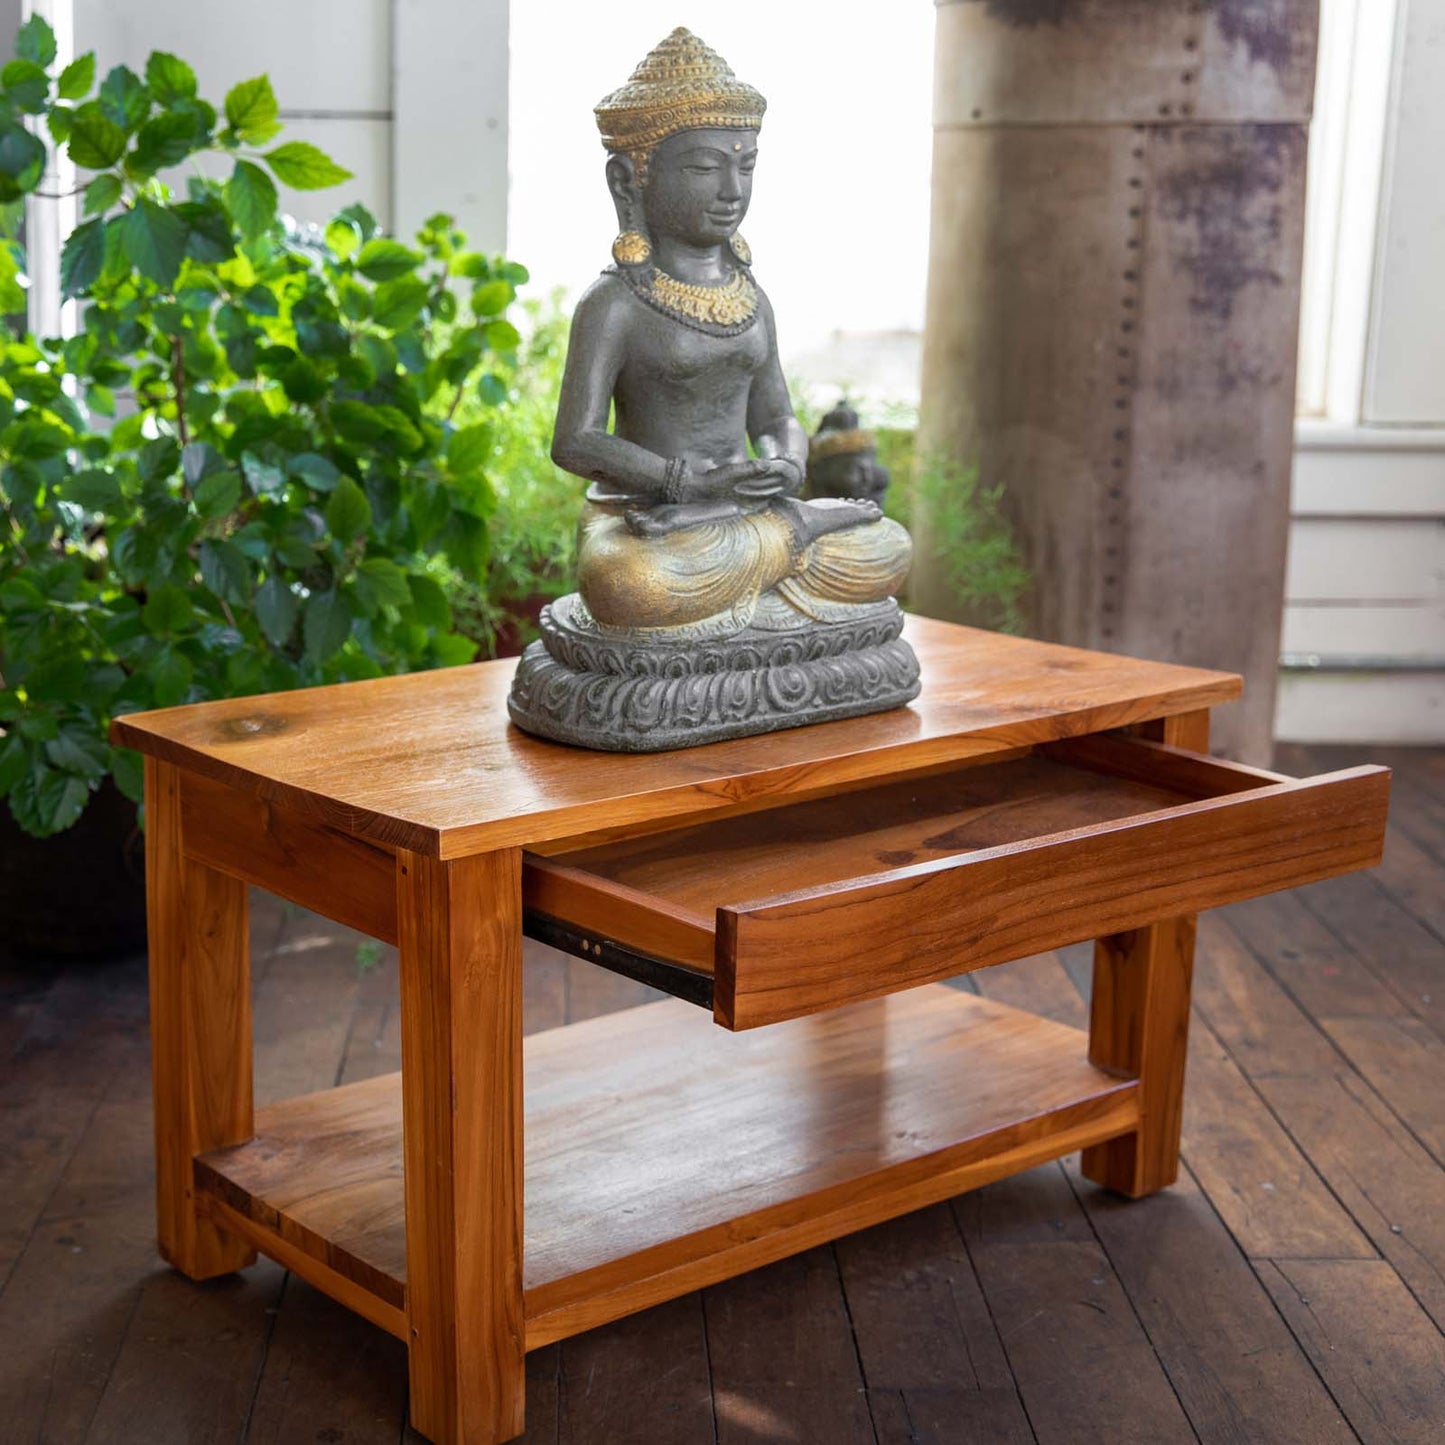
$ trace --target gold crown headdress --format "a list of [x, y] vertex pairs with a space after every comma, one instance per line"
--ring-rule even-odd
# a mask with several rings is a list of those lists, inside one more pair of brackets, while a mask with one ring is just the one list
[[725, 61], [688, 30], [679, 26], [643, 59], [624, 86], [605, 97], [594, 109], [603, 144], [610, 151], [627, 153], [643, 163], [648, 152], [664, 138], [680, 131], [700, 128], [755, 129], [760, 127], [767, 103], [756, 89], [738, 80]]
[[818, 431], [809, 441], [809, 460], [820, 461], [836, 456], [876, 451], [876, 438], [871, 432], [860, 428], [857, 412], [844, 399], [823, 418]]

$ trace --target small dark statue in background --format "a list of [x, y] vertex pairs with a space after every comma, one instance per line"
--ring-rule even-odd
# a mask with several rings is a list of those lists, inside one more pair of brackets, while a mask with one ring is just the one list
[[890, 472], [876, 459], [876, 439], [872, 433], [860, 428], [858, 415], [844, 399], [825, 416], [810, 443], [807, 468], [807, 495], [812, 498], [841, 498], [867, 502], [882, 506], [890, 480]]
[[911, 565], [910, 537], [869, 499], [802, 498], [809, 440], [794, 415], [780, 366], [772, 307], [752, 276], [750, 250], [737, 232], [749, 205], [765, 100], [694, 36], [679, 28], [645, 58], [628, 82], [596, 107], [619, 224], [611, 265], [583, 296], [575, 312], [552, 449], [557, 464], [589, 484], [578, 540], [578, 590], [543, 611], [541, 636], [520, 661], [509, 709], [518, 726], [548, 738], [606, 750], [642, 751], [673, 748], [899, 706], [918, 692], [918, 668], [893, 597]]

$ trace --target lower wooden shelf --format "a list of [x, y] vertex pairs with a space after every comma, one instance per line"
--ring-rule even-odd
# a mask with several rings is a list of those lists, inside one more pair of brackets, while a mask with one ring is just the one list
[[[525, 1042], [525, 1300], [527, 1348], [536, 1347], [1130, 1130], [1139, 1119], [1136, 1084], [1090, 1065], [1084, 1033], [943, 985], [930, 986], [743, 1035], [726, 1034], [685, 1002], [663, 1002], [532, 1036]], [[405, 1336], [405, 1260], [400, 1075], [390, 1075], [259, 1110], [252, 1142], [196, 1158], [195, 1187], [217, 1219], [368, 1319]]]

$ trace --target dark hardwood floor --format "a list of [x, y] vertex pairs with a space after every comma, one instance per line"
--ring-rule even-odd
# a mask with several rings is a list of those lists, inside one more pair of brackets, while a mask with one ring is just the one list
[[[1445, 751], [1289, 749], [1280, 766], [1303, 773], [1374, 759], [1397, 768], [1389, 845], [1381, 869], [1210, 914], [1201, 925], [1181, 1182], [1166, 1193], [1130, 1205], [1083, 1182], [1073, 1161], [1032, 1171], [529, 1356], [527, 1441], [552, 1445], [725, 1445], [763, 1441], [810, 1445], [1240, 1442], [1277, 1445], [1445, 1439]], [[406, 1441], [403, 1347], [267, 1261], [239, 1276], [199, 1287], [166, 1270], [154, 1254], [144, 962], [0, 974], [0, 1442], [288, 1445]], [[263, 1103], [400, 1067], [394, 954], [363, 967], [354, 934], [257, 894], [253, 907], [257, 1096]], [[534, 1031], [644, 1001], [648, 990], [529, 943], [526, 1024]], [[1089, 953], [1085, 947], [976, 974], [967, 986], [1069, 1023], [1084, 1022]]]

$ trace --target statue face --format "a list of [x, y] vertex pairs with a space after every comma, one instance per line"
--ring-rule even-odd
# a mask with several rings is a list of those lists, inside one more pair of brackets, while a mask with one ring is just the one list
[[757, 155], [757, 130], [696, 129], [668, 136], [654, 149], [648, 161], [647, 180], [642, 197], [647, 226], [654, 236], [666, 235], [698, 247], [725, 243], [737, 230], [748, 210]]

